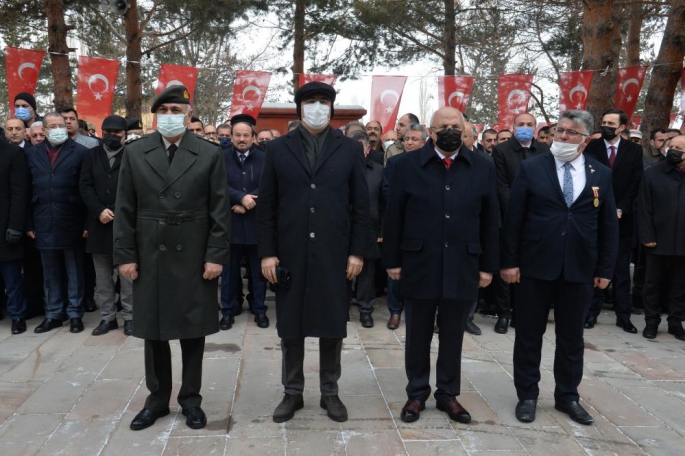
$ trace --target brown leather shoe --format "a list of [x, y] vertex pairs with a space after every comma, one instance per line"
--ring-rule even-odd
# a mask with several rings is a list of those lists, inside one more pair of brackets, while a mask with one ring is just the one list
[[400, 314], [391, 314], [387, 324], [388, 329], [394, 330], [398, 328], [400, 324], [401, 316]]
[[451, 419], [458, 422], [463, 423], [468, 423], [471, 421], [471, 417], [468, 411], [454, 398], [448, 401], [437, 401], [436, 404], [438, 410], [446, 412]]
[[417, 399], [409, 399], [406, 403], [402, 409], [401, 414], [401, 421], [409, 423], [417, 421], [420, 417], [420, 412], [425, 409], [425, 402]]

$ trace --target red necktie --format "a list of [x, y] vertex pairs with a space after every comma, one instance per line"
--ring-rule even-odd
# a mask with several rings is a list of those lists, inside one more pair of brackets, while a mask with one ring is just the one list
[[616, 147], [612, 145], [610, 148], [609, 164], [612, 169], [613, 169], [615, 163], [616, 157]]
[[451, 164], [453, 160], [452, 158], [446, 157], [448, 158], [444, 158], [443, 161], [447, 170], [449, 170]]

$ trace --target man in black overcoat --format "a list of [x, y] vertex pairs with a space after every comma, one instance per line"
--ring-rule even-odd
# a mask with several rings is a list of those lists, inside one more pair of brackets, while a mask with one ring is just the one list
[[[271, 142], [261, 180], [257, 207], [258, 227], [258, 246], [262, 272], [269, 282], [276, 284], [277, 331], [282, 340], [284, 398], [274, 412], [273, 419], [277, 422], [288, 421], [303, 405], [304, 373], [304, 337], [319, 337], [321, 406], [334, 421], [347, 421], [347, 410], [338, 397], [338, 380], [341, 374], [340, 358], [343, 338], [347, 336], [346, 329], [350, 297], [350, 281], [361, 272], [370, 237], [369, 199], [362, 146], [328, 124], [334, 113], [335, 90], [329, 85], [317, 81], [303, 85], [296, 93], [295, 100], [301, 124], [286, 135]], [[281, 282], [286, 270], [290, 276], [290, 284]], [[277, 266], [282, 273], [277, 277]]]
[[383, 263], [392, 279], [399, 280], [406, 311], [406, 331], [405, 366], [408, 382], [406, 389], [408, 400], [402, 410], [401, 419], [406, 422], [417, 421], [430, 394], [430, 348], [436, 315], [439, 328], [439, 349], [436, 367], [436, 406], [453, 420], [464, 423], [472, 418], [456, 399], [460, 392], [461, 353], [465, 323], [472, 305], [478, 298], [478, 288], [488, 286], [498, 265], [499, 210], [496, 189], [496, 175], [493, 163], [463, 146], [461, 135], [465, 127], [463, 114], [450, 106], [436, 111], [432, 118], [430, 139], [421, 150], [400, 156], [394, 166], [384, 224]]

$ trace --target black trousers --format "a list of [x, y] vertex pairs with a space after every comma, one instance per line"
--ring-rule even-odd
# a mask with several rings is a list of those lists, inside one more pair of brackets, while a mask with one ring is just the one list
[[570, 283], [561, 278], [551, 281], [522, 277], [517, 289], [516, 330], [513, 361], [514, 365], [514, 381], [519, 400], [537, 399], [539, 391], [541, 352], [544, 334], [547, 326], [550, 304], [554, 302], [555, 318], [556, 344], [554, 366], [555, 387], [554, 398], [564, 401], [575, 401], [579, 399], [577, 388], [582, 379], [584, 346], [583, 335], [583, 326], [593, 292], [593, 285], [589, 283]]
[[25, 236], [24, 243], [24, 254], [22, 260], [22, 265], [25, 295], [27, 302], [27, 306], [26, 319], [45, 314], [44, 280], [43, 275], [43, 268], [40, 253], [35, 246], [35, 241]]
[[[305, 379], [303, 370], [304, 354], [304, 338], [295, 338], [293, 339], [281, 339], [282, 357], [282, 383], [285, 389], [285, 393], [293, 395], [301, 395], [304, 390]], [[333, 396], [338, 395], [338, 381], [341, 375], [341, 359], [342, 339], [319, 338], [319, 351], [320, 359], [319, 364], [320, 390], [322, 396]]]
[[430, 377], [430, 349], [437, 311], [437, 322], [440, 329], [438, 353], [436, 368], [436, 384], [435, 399], [441, 401], [446, 401], [460, 395], [461, 355], [464, 331], [464, 327], [473, 302], [441, 299], [425, 300], [414, 300], [405, 298], [406, 332], [405, 359], [405, 368], [408, 381], [406, 391], [409, 399], [417, 399], [425, 401], [431, 394]]
[[[494, 273], [491, 284], [486, 288], [482, 290], [484, 299], [488, 307], [496, 309], [497, 316], [511, 319], [512, 311], [511, 313], [509, 285], [501, 279], [500, 273]], [[475, 312], [475, 306], [469, 317], [471, 320]]]
[[680, 326], [685, 318], [685, 257], [648, 254], [646, 256], [646, 264], [643, 300], [645, 313], [645, 320], [648, 325], [660, 325], [661, 318], [663, 287], [670, 282], [668, 321], [669, 326]]
[[358, 303], [360, 313], [372, 314], [376, 297], [376, 288], [375, 284], [376, 272], [376, 259], [365, 259], [362, 271], [360, 273], [355, 280], [355, 297]]
[[[631, 310], [630, 291], [631, 287], [630, 272], [630, 266], [632, 255], [632, 239], [628, 237], [621, 237], [619, 240], [619, 246], [614, 276], [612, 280], [613, 299], [614, 309], [617, 318], [629, 319], [631, 314]], [[590, 310], [591, 315], [598, 316], [601, 312], [604, 294], [604, 290], [595, 289]]]
[[[152, 340], [145, 340], [145, 363], [146, 385], [150, 393], [146, 399], [145, 408], [158, 411], [168, 408], [173, 386], [172, 379], [172, 368], [170, 347], [168, 341]], [[205, 337], [187, 339], [180, 339], [182, 355], [182, 384], [177, 399], [179, 404], [184, 410], [188, 408], [201, 405], [202, 399], [200, 392], [202, 380], [202, 369]]]

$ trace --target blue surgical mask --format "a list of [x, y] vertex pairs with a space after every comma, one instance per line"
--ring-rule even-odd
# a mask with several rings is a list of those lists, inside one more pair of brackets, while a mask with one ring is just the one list
[[60, 145], [64, 143], [68, 138], [68, 136], [66, 128], [54, 128], [47, 130], [47, 138], [49, 142], [53, 145]]
[[176, 137], [184, 133], [186, 129], [184, 122], [186, 115], [184, 114], [162, 114], [157, 116], [157, 124], [158, 130], [163, 137], [171, 138]]
[[23, 107], [16, 107], [15, 110], [15, 117], [23, 121], [27, 121], [31, 119], [32, 115], [31, 116], [31, 111], [29, 108]]
[[222, 149], [226, 149], [231, 146], [231, 142], [230, 138], [224, 137], [220, 137], [219, 140], [220, 145]]
[[519, 127], [516, 127], [514, 135], [520, 143], [526, 143], [531, 141], [533, 137], [533, 133], [534, 131], [532, 127], [523, 126]]

